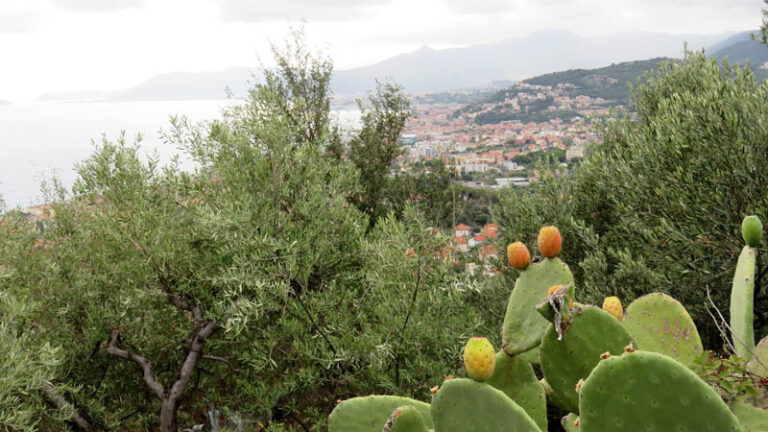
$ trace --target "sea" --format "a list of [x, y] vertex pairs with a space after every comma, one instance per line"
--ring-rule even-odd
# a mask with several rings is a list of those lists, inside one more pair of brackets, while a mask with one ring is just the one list
[[[161, 163], [167, 163], [180, 151], [162, 138], [162, 130], [170, 130], [170, 118], [175, 115], [186, 116], [192, 123], [220, 118], [222, 110], [242, 101], [231, 100], [218, 100], [149, 101], [133, 102], [37, 102], [25, 104], [0, 105], [0, 196], [5, 202], [6, 209], [22, 208], [44, 203], [47, 197], [40, 188], [42, 184], [55, 178], [66, 188], [71, 188], [77, 176], [75, 165], [88, 158], [94, 151], [94, 144], [106, 139], [113, 141], [124, 133], [128, 142], [132, 142], [138, 135], [142, 136], [140, 148], [145, 157], [157, 155]], [[344, 127], [355, 128], [359, 114], [356, 110], [338, 110], [334, 112]]]

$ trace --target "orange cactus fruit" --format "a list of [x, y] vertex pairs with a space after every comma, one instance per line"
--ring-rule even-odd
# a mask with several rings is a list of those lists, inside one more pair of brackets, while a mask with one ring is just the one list
[[466, 370], [469, 377], [476, 381], [483, 382], [492, 376], [495, 369], [495, 350], [487, 338], [481, 337], [475, 337], [470, 339], [464, 349], [463, 357]]
[[562, 246], [562, 238], [557, 227], [553, 226], [546, 226], [541, 228], [538, 238], [538, 248], [540, 253], [545, 257], [550, 258], [554, 258], [560, 253]]
[[510, 265], [519, 270], [524, 270], [530, 263], [530, 253], [527, 247], [523, 243], [518, 241], [507, 246], [507, 255]]
[[609, 297], [606, 297], [603, 302], [602, 309], [607, 312], [614, 316], [617, 320], [622, 321], [623, 319], [623, 308], [621, 303], [618, 297], [613, 296]]

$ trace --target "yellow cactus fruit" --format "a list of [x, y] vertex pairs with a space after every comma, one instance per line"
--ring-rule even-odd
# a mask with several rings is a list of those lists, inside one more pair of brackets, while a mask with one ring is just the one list
[[492, 376], [495, 368], [495, 350], [487, 338], [481, 337], [476, 337], [470, 339], [464, 349], [463, 359], [466, 370], [469, 377], [477, 381], [482, 382]]
[[509, 245], [507, 249], [507, 255], [509, 262], [515, 269], [522, 270], [528, 266], [530, 262], [530, 253], [527, 247], [523, 243], [519, 242], [516, 242]]
[[538, 238], [538, 248], [540, 253], [545, 257], [550, 258], [554, 258], [560, 253], [562, 246], [562, 238], [557, 227], [553, 226], [546, 226], [541, 228]]
[[607, 312], [614, 316], [617, 320], [622, 321], [623, 319], [623, 308], [621, 303], [618, 297], [613, 296], [609, 297], [606, 297], [603, 302], [602, 309]]
[[[546, 298], [548, 298], [556, 291], [564, 287], [564, 285], [554, 285], [548, 289]], [[569, 307], [572, 308], [573, 306], [573, 298], [571, 298], [569, 303]]]

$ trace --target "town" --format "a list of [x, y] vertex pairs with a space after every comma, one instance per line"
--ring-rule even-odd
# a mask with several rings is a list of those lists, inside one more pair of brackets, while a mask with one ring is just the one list
[[[415, 116], [408, 124], [401, 139], [406, 151], [399, 161], [399, 170], [407, 172], [420, 168], [428, 161], [441, 160], [446, 166], [455, 170], [461, 184], [468, 187], [495, 190], [511, 186], [524, 187], [540, 178], [535, 163], [544, 156], [551, 156], [553, 161], [567, 172], [569, 164], [577, 163], [583, 158], [586, 145], [597, 140], [598, 136], [591, 124], [591, 117], [604, 115], [614, 107], [622, 107], [613, 101], [574, 93], [574, 84], [560, 83], [553, 86], [537, 85], [521, 82], [506, 90], [478, 92], [470, 90], [440, 95], [414, 95], [413, 100]], [[460, 102], [468, 98], [477, 100], [469, 104]]]

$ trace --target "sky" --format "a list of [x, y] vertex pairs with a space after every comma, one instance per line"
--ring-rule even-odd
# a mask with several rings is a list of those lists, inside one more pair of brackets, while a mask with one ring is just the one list
[[427, 45], [436, 49], [499, 41], [547, 30], [565, 30], [586, 36], [608, 35], [628, 31], [648, 31], [678, 34], [714, 34], [755, 29], [760, 25], [763, 0], [353, 0], [0, 0], [0, 98], [17, 103], [30, 102], [44, 92], [84, 90], [110, 90], [131, 87], [160, 73], [218, 71], [231, 67], [269, 65], [271, 43], [284, 39], [292, 26], [303, 26], [309, 45], [331, 55], [338, 70], [370, 64]]

